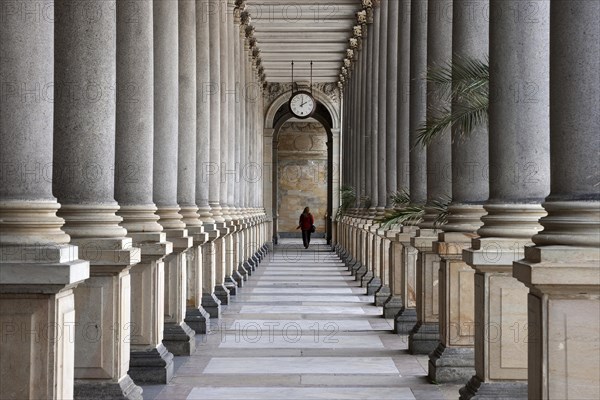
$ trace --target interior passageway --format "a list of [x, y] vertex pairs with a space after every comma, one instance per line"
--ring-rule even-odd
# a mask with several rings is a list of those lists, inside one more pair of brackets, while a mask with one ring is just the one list
[[174, 377], [167, 386], [144, 386], [144, 399], [181, 399], [198, 400], [246, 399], [250, 400], [311, 399], [445, 399], [444, 388], [426, 383], [427, 357], [408, 355], [406, 337], [392, 333], [392, 321], [381, 317], [382, 309], [373, 305], [373, 296], [367, 296], [335, 253], [331, 252], [323, 239], [313, 239], [310, 249], [304, 250], [299, 239], [283, 239], [254, 273], [229, 306], [224, 308], [221, 319], [208, 335], [197, 335], [197, 348], [193, 355], [181, 358]]

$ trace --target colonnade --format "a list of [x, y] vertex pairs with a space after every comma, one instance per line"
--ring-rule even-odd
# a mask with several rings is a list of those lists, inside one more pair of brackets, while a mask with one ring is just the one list
[[0, 360], [2, 375], [1, 398], [69, 399], [74, 398], [118, 398], [141, 399], [141, 383], [167, 383], [173, 374], [173, 357], [194, 352], [195, 334], [208, 332], [211, 318], [219, 318], [221, 305], [227, 304], [265, 255], [271, 235], [263, 207], [262, 180], [262, 94], [264, 79], [258, 49], [243, 1], [223, 0], [56, 1], [48, 8], [33, 0], [2, 5], [0, 76], [2, 81], [2, 177], [0, 208], [1, 221]]
[[[343, 101], [342, 185], [355, 190], [356, 201], [336, 223], [335, 249], [382, 309], [385, 317], [394, 318], [396, 333], [408, 335], [410, 353], [429, 354], [429, 380], [439, 383], [461, 383], [460, 398], [594, 399], [600, 396], [597, 368], [600, 362], [600, 194], [598, 188], [600, 61], [599, 23], [600, 3], [593, 1], [431, 0], [363, 1], [366, 17], [358, 16], [363, 31], [353, 58], [342, 71]], [[466, 137], [455, 127], [423, 148], [418, 142], [419, 130], [432, 110], [451, 109], [459, 113], [456, 103], [447, 102], [425, 78], [428, 69], [460, 59], [478, 59], [489, 64], [489, 123], [478, 126]], [[386, 227], [380, 221], [387, 214], [410, 205], [423, 210], [418, 219]], [[402, 189], [410, 193], [410, 204], [392, 205], [390, 195]], [[443, 225], [437, 224], [446, 197], [452, 199], [446, 207], [447, 219]]]

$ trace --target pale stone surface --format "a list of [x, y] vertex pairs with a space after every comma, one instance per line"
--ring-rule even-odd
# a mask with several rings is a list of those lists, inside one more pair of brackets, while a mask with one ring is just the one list
[[[50, 294], [42, 295], [13, 295], [4, 292], [0, 297], [2, 310], [0, 322], [6, 335], [0, 344], [0, 358], [3, 368], [3, 383], [0, 387], [0, 395], [4, 398], [22, 398], [69, 399], [73, 398], [74, 367], [73, 363], [75, 351], [74, 342], [64, 333], [74, 336], [75, 312], [74, 295], [71, 289], [62, 290], [57, 293], [51, 293], [54, 289], [50, 286], [44, 288]], [[23, 347], [24, 338], [28, 338], [27, 346]], [[87, 262], [80, 266], [87, 268]], [[8, 386], [4, 382], [12, 382]], [[64, 284], [57, 287], [63, 288]]]
[[[257, 398], [279, 398], [286, 396], [293, 398], [311, 398], [312, 393], [322, 398], [350, 399], [374, 396], [431, 400], [456, 398], [458, 387], [430, 385], [424, 379], [426, 361], [406, 354], [406, 338], [392, 334], [391, 320], [381, 319], [381, 309], [370, 305], [347, 303], [341, 308], [372, 309], [364, 314], [313, 314], [310, 310], [297, 316], [269, 314], [247, 314], [242, 311], [248, 298], [256, 295], [251, 290], [263, 279], [269, 278], [269, 261], [263, 261], [228, 307], [223, 310], [221, 322], [213, 324], [212, 335], [198, 337], [198, 349], [176, 372], [170, 385], [161, 387], [144, 386], [146, 399], [159, 399], [186, 398], [191, 395], [212, 398], [219, 395], [223, 398], [252, 398], [253, 392]], [[342, 280], [345, 289], [358, 289], [357, 282]], [[333, 294], [330, 301], [319, 303], [324, 307], [341, 296]], [[326, 268], [317, 262], [304, 268]], [[311, 284], [307, 289], [328, 291]], [[265, 308], [272, 307], [273, 301], [263, 303]], [[294, 271], [296, 265], [289, 263], [287, 267]], [[448, 390], [448, 396], [444, 397], [441, 388]], [[308, 301], [314, 294], [306, 293], [305, 297]], [[279, 292], [269, 292], [274, 297]]]
[[347, 373], [345, 374], [359, 373], [371, 375], [382, 374], [399, 374], [391, 358], [383, 357], [346, 357], [342, 358], [336, 357], [301, 357], [279, 357], [275, 358], [265, 357], [254, 357], [250, 358], [232, 357], [230, 358], [212, 358], [203, 372], [210, 374], [229, 374], [252, 373], [258, 374], [262, 373], [273, 374], [300, 374], [305, 373], [330, 374]]
[[419, 229], [417, 235], [411, 239], [411, 245], [419, 250], [417, 261], [417, 274], [416, 289], [417, 297], [416, 301], [417, 309], [417, 323], [411, 332], [409, 338], [409, 351], [413, 354], [428, 354], [436, 348], [439, 341], [439, 278], [438, 274], [441, 258], [431, 247], [436, 238], [431, 230]]
[[[312, 331], [313, 335], [304, 335], [296, 339], [296, 331], [298, 327], [294, 323], [286, 326], [282, 326], [284, 332], [290, 332], [290, 335], [269, 335], [270, 331], [257, 331], [256, 339], [252, 338], [252, 343], [254, 348], [266, 348], [270, 349], [283, 348], [324, 349], [383, 349], [384, 347], [381, 341], [378, 337], [370, 336], [347, 336], [338, 334], [334, 337], [321, 340], [314, 335], [315, 330], [308, 330], [308, 332]], [[221, 339], [220, 348], [243, 348], [247, 347], [247, 342], [243, 340], [239, 333], [223, 335]], [[328, 327], [334, 327], [338, 329], [335, 323], [329, 323]], [[249, 339], [251, 334], [246, 334], [244, 339]], [[247, 326], [243, 328], [242, 332], [247, 333]]]
[[238, 327], [243, 330], [263, 330], [267, 332], [271, 329], [276, 330], [280, 330], [292, 325], [304, 331], [317, 331], [326, 326], [329, 322], [333, 322], [339, 331], [361, 331], [373, 329], [368, 320], [345, 320], [336, 318], [334, 322], [332, 321], [316, 319], [303, 319], [299, 320], [281, 319], [252, 319], [234, 320], [230, 326]]
[[[241, 387], [243, 388], [226, 388], [206, 389], [194, 388], [187, 398], [189, 400], [233, 399], [264, 400], [279, 400], [282, 398], [287, 398], [292, 399], [296, 398], [309, 400], [314, 399], [323, 399], [324, 388], [299, 388], [291, 387], [267, 388]], [[360, 389], [352, 388], [335, 388], [329, 387], [326, 391], [328, 399], [339, 399], [356, 400], [368, 398], [375, 398], [385, 400], [413, 400], [415, 398], [409, 388], [364, 388]]]

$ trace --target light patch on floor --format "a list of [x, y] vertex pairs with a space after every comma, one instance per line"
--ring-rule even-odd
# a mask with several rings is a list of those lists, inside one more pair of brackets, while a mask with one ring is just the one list
[[278, 387], [274, 388], [254, 387], [242, 387], [238, 388], [194, 388], [186, 400], [222, 400], [224, 399], [235, 400], [349, 400], [379, 399], [380, 400], [414, 400], [415, 398], [409, 388], [374, 388], [366, 387], [358, 388], [336, 387], [310, 387], [306, 388], [300, 387]]
[[362, 375], [381, 374], [400, 374], [391, 357], [247, 357], [231, 357], [221, 358], [215, 357], [210, 360], [203, 373], [210, 374], [334, 374], [358, 374]]

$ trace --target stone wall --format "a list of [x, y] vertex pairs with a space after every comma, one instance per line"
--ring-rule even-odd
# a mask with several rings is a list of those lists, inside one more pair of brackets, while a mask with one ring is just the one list
[[327, 208], [327, 133], [321, 124], [313, 120], [306, 122], [290, 120], [283, 125], [279, 134], [278, 145], [278, 176], [279, 232], [284, 236], [290, 236], [290, 234], [301, 234], [297, 229], [299, 216], [306, 206], [310, 207], [318, 233], [325, 233], [325, 216]]

